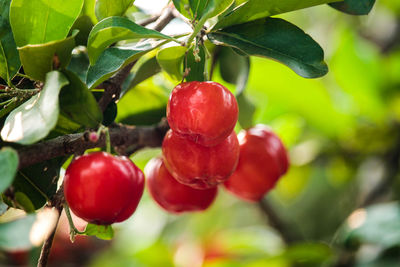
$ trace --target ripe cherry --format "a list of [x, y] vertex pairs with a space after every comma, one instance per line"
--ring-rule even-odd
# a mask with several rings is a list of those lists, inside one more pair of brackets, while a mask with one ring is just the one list
[[284, 146], [278, 136], [273, 133], [269, 128], [258, 124], [257, 126], [246, 131], [240, 132], [238, 136], [240, 147], [240, 153], [238, 166], [233, 174], [223, 185], [231, 192], [242, 199], [250, 201], [258, 201], [270, 190], [274, 187], [280, 176], [287, 172], [289, 164], [287, 153]]
[[239, 144], [235, 132], [231, 132], [231, 134], [220, 143], [214, 146], [210, 147], [203, 146], [177, 134], [173, 131], [169, 130], [166, 135], [163, 142], [162, 149], [165, 163], [167, 168], [177, 181], [181, 183], [197, 189], [204, 189], [214, 187], [226, 180], [233, 172], [236, 168], [239, 156]]
[[131, 161], [127, 158], [114, 156], [104, 152], [97, 152], [77, 157], [69, 166], [66, 171], [64, 181], [64, 191], [65, 197], [72, 211], [79, 217], [91, 223], [106, 225], [123, 221], [130, 217], [136, 209], [141, 198], [144, 188], [144, 176], [141, 170]]
[[234, 96], [230, 91], [220, 84], [215, 82], [200, 82], [195, 81], [178, 84], [172, 91], [167, 107], [167, 119], [172, 130], [204, 146], [212, 146], [218, 144], [230, 135], [235, 126], [238, 116], [238, 107], [237, 102]]
[[145, 168], [145, 172], [147, 179], [147, 186], [152, 197], [161, 207], [170, 212], [177, 213], [193, 211], [201, 211], [207, 209], [213, 202], [217, 194], [217, 187], [204, 190], [198, 190], [180, 183], [169, 173], [164, 164], [162, 158], [158, 157], [149, 161]]

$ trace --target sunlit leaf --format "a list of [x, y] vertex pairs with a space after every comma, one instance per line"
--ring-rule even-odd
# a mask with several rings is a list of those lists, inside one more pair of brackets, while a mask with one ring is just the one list
[[340, 0], [304, 0], [300, 1], [296, 0], [267, 0], [269, 1], [261, 0], [250, 0], [240, 5], [230, 13], [229, 13], [224, 17], [219, 19], [218, 23], [212, 29], [220, 29], [229, 26], [259, 19], [291, 11], [305, 8], [318, 5], [339, 1]]
[[165, 71], [169, 74], [174, 78], [178, 80], [182, 79], [182, 64], [187, 48], [182, 46], [172, 46], [174, 47], [169, 47], [162, 49], [158, 52], [156, 57], [159, 64], [162, 68]]
[[114, 234], [114, 233], [113, 229], [111, 225], [100, 225], [90, 224], [91, 223], [87, 224], [86, 228], [84, 232], [84, 235], [92, 236], [96, 236], [97, 238], [106, 240], [110, 240], [113, 238]]
[[95, 6], [96, 0], [84, 0], [84, 4], [82, 10], [82, 14], [80, 15], [85, 15], [89, 17], [91, 20], [93, 24], [97, 23], [97, 19], [95, 13]]
[[96, 16], [99, 21], [107, 17], [114, 16], [123, 16], [126, 11], [132, 4], [135, 0], [97, 0], [96, 3], [95, 8], [95, 12]]
[[161, 118], [165, 116], [166, 106], [168, 100], [169, 92], [164, 91], [163, 89], [157, 86], [150, 79], [139, 84], [133, 89], [128, 91], [120, 100], [117, 104], [118, 110], [117, 121], [128, 124], [137, 125], [150, 125], [159, 122]]
[[189, 4], [189, 0], [173, 0], [174, 5], [177, 10], [183, 15], [188, 18], [192, 18], [193, 17], [190, 11], [191, 9]]
[[[202, 12], [201, 16], [208, 19], [208, 18], [212, 18], [220, 14], [230, 7], [234, 1], [235, 0], [209, 0], [207, 3], [207, 5]], [[202, 2], [201, 0], [198, 2]]]
[[312, 38], [299, 28], [292, 24], [282, 19], [276, 18], [268, 18], [234, 26], [215, 32], [208, 34], [209, 39], [214, 43], [218, 45], [224, 45], [233, 47], [248, 55], [266, 57], [274, 59], [283, 63], [289, 67], [299, 75], [308, 78], [314, 78], [322, 76], [326, 74], [328, 70], [326, 63], [324, 61], [324, 53], [321, 47]]
[[46, 73], [50, 72], [54, 67], [55, 62], [60, 65], [55, 67], [65, 68], [68, 64], [71, 58], [71, 52], [75, 46], [75, 42], [74, 38], [78, 33], [76, 30], [73, 34], [65, 39], [54, 41], [48, 43], [33, 45], [28, 45], [18, 48], [20, 55], [21, 61], [24, 68], [25, 74], [26, 74], [34, 79], [44, 81], [46, 77]]
[[11, 4], [10, 13], [10, 21], [16, 43], [19, 48], [26, 45], [41, 44], [66, 38], [72, 26], [82, 10], [84, 0], [71, 0], [67, 1], [63, 0], [13, 0]]
[[88, 52], [89, 58], [91, 65], [95, 64], [100, 55], [107, 47], [113, 43], [123, 40], [142, 38], [168, 39], [172, 39], [172, 38], [157, 31], [146, 28], [137, 24], [126, 18], [114, 16], [115, 17], [109, 17], [101, 21], [95, 25], [89, 35], [88, 42]]
[[113, 74], [126, 65], [136, 60], [141, 56], [157, 47], [162, 44], [162, 42], [154, 43], [149, 42], [145, 42], [131, 47], [111, 47], [107, 49], [101, 54], [99, 58], [94, 65], [90, 66], [88, 70], [87, 75], [86, 82], [89, 88], [94, 88], [103, 81], [112, 76]]

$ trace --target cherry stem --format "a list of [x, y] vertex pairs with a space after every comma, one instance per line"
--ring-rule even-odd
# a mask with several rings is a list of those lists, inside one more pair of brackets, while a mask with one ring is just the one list
[[73, 222], [73, 221], [68, 204], [66, 203], [64, 203], [64, 209], [69, 223], [70, 229], [70, 236], [71, 242], [74, 242], [75, 238], [75, 235], [80, 234], [84, 234], [84, 232], [78, 230], [75, 226]]
[[111, 153], [111, 142], [109, 130], [106, 126], [105, 128], [104, 132], [105, 130], [106, 140], [106, 149], [107, 153]]

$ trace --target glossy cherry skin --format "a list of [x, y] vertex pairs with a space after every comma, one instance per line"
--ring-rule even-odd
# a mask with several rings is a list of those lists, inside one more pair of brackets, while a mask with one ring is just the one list
[[202, 211], [208, 208], [214, 200], [217, 194], [217, 187], [204, 190], [195, 189], [180, 183], [169, 173], [164, 164], [162, 158], [158, 157], [149, 161], [144, 170], [147, 178], [147, 186], [151, 196], [162, 208], [171, 213], [177, 213], [197, 211]]
[[239, 163], [235, 171], [229, 179], [223, 183], [226, 189], [242, 199], [250, 201], [258, 201], [269, 191], [273, 188], [280, 177], [287, 172], [289, 165], [288, 155], [284, 146], [279, 137], [273, 133], [270, 129], [262, 125], [259, 125], [246, 131], [240, 132], [238, 136], [240, 147]]
[[234, 96], [230, 91], [220, 84], [215, 82], [200, 82], [195, 81], [178, 84], [172, 91], [167, 107], [167, 119], [172, 130], [204, 146], [213, 146], [219, 143], [229, 136], [234, 128], [238, 118], [238, 107], [237, 102]]
[[81, 156], [75, 159], [68, 167], [65, 174], [64, 183], [64, 192], [66, 200], [72, 211], [79, 217], [91, 223], [106, 225], [123, 221], [129, 218], [136, 209], [143, 193], [144, 187], [144, 176], [141, 170], [131, 161], [125, 157], [119, 157], [103, 152], [96, 152], [90, 154]]
[[214, 146], [210, 147], [203, 146], [177, 134], [173, 131], [169, 130], [164, 139], [162, 147], [164, 162], [168, 170], [175, 178], [179, 182], [197, 189], [205, 189], [214, 187], [226, 180], [233, 172], [236, 168], [239, 156], [239, 144], [235, 132], [231, 132], [231, 134], [220, 143]]

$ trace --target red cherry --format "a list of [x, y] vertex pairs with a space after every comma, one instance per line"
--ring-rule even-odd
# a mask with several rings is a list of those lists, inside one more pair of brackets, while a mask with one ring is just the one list
[[104, 152], [96, 152], [90, 154], [78, 157], [70, 164], [66, 171], [64, 181], [64, 191], [65, 197], [72, 211], [79, 217], [91, 223], [108, 225], [117, 222], [123, 221], [130, 217], [136, 209], [141, 198], [144, 188], [144, 176], [141, 170], [131, 161], [125, 157], [116, 157]]
[[204, 189], [214, 187], [226, 180], [233, 172], [236, 168], [239, 156], [239, 144], [235, 132], [231, 132], [231, 134], [220, 143], [215, 146], [209, 147], [200, 145], [177, 134], [173, 131], [169, 130], [166, 135], [163, 142], [162, 149], [165, 163], [167, 168], [174, 177], [181, 183], [197, 189]]
[[258, 125], [256, 127], [239, 133], [238, 137], [240, 145], [240, 153], [238, 166], [233, 174], [224, 184], [225, 188], [242, 199], [250, 201], [258, 201], [270, 190], [274, 187], [280, 176], [287, 172], [289, 164], [287, 153], [283, 144], [279, 138], [268, 128], [264, 126]]
[[238, 107], [237, 102], [234, 96], [230, 91], [220, 84], [215, 82], [200, 82], [195, 81], [178, 84], [172, 91], [167, 107], [167, 119], [172, 130], [204, 146], [213, 146], [223, 141], [233, 130], [237, 121], [238, 115]]
[[154, 158], [149, 161], [145, 168], [145, 172], [147, 179], [147, 183], [149, 191], [154, 200], [164, 209], [170, 212], [176, 213], [194, 211], [201, 211], [207, 209], [213, 202], [217, 194], [217, 187], [204, 190], [198, 190], [180, 183], [169, 173], [164, 164], [162, 158]]

